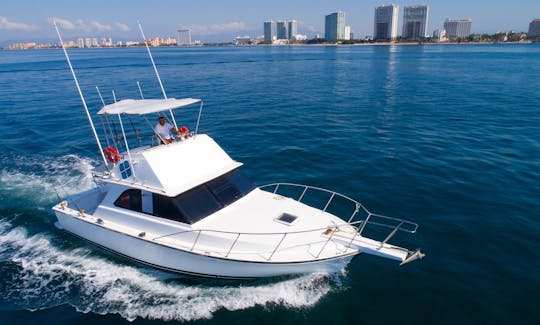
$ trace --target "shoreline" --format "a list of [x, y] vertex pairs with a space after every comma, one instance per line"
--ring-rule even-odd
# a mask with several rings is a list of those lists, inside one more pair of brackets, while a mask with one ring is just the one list
[[[309, 47], [313, 46], [318, 47], [336, 47], [359, 46], [414, 46], [437, 45], [509, 45], [522, 44], [526, 45], [539, 43], [538, 42], [528, 41], [520, 41], [516, 42], [424, 42], [426, 43], [418, 42], [388, 42], [366, 43], [340, 44], [324, 43], [308, 44], [304, 43], [282, 44], [247, 44], [243, 45], [225, 44], [207, 44], [187, 46], [163, 46], [151, 47], [154, 48], [186, 48], [209, 47], [298, 47], [302, 46]], [[141, 45], [139, 46], [105, 47], [81, 48], [74, 47], [69, 49], [81, 50], [115, 49], [143, 48], [145, 47]], [[0, 50], [7, 51], [20, 51], [43, 50], [57, 49], [61, 48], [52, 46], [50, 47], [19, 49], [0, 48]]]

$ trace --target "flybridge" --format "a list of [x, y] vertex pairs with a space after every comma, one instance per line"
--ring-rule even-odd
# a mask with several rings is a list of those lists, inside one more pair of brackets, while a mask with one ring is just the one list
[[[160, 99], [145, 99], [138, 81], [137, 84], [141, 99], [125, 99], [117, 101], [113, 90], [114, 103], [107, 105], [104, 100], [98, 87], [96, 89], [103, 105], [97, 113], [100, 117], [107, 145], [105, 151], [91, 116], [70, 59], [65, 47], [59, 30], [55, 22], [54, 23], [60, 42], [74, 80], [95, 139], [103, 161], [106, 172], [98, 172], [94, 175], [101, 175], [103, 179], [111, 180], [115, 179], [120, 182], [131, 181], [131, 185], [139, 183], [136, 164], [141, 163], [140, 158], [137, 162], [133, 155], [140, 156], [140, 150], [130, 149], [122, 115], [127, 115], [134, 134], [138, 141], [138, 147], [143, 147], [141, 133], [135, 126], [130, 116], [135, 115], [142, 116], [152, 131], [151, 140], [151, 146], [164, 140], [145, 115], [156, 113], [170, 120], [174, 126], [174, 129], [178, 134], [181, 141], [197, 135], [204, 102], [200, 99], [190, 98], [177, 99], [173, 98], [168, 98], [150, 50], [145, 40], [145, 45], [164, 98]], [[178, 127], [173, 110], [195, 104], [200, 103], [197, 121], [193, 132], [189, 132], [186, 126]], [[120, 152], [124, 146], [128, 162], [122, 161], [122, 164], [116, 165], [121, 159]], [[152, 185], [165, 192], [170, 192], [162, 188], [163, 180], [155, 180]], [[118, 119], [119, 133], [113, 119], [108, 118], [115, 115]], [[141, 24], [138, 23], [142, 38], [145, 39]]]

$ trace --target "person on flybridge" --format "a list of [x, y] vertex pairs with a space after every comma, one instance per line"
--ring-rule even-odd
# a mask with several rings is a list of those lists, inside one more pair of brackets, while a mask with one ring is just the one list
[[161, 144], [169, 144], [173, 142], [175, 138], [171, 135], [171, 131], [178, 133], [177, 129], [172, 125], [168, 122], [167, 122], [163, 116], [159, 116], [158, 122], [154, 128], [155, 132], [159, 139]]

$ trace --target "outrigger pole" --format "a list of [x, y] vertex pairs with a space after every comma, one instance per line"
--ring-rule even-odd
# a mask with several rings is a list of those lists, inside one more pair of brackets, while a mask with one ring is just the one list
[[[141, 33], [142, 38], [150, 58], [154, 70], [160, 86], [164, 97], [166, 99], [168, 98], [163, 86], [159, 73], [156, 66], [152, 55], [147, 42], [141, 25], [139, 21], [137, 21], [138, 26]], [[169, 110], [174, 126], [177, 131], [179, 129], [178, 128], [171, 108]]]
[[69, 67], [73, 77], [82, 102], [88, 119], [92, 130], [101, 155], [105, 166], [107, 167], [108, 165], [106, 158], [94, 125], [91, 117], [84, 97], [80, 87], [76, 76], [69, 57], [60, 34], [58, 27], [55, 21], [53, 23], [55, 27], [57, 33], [64, 53]]

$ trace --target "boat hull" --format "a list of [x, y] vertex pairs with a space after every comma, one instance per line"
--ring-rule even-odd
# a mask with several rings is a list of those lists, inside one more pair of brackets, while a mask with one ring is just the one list
[[204, 255], [167, 246], [141, 238], [112, 230], [91, 222], [55, 210], [56, 215], [63, 230], [103, 248], [117, 254], [144, 264], [171, 272], [205, 277], [239, 279], [281, 276], [284, 275], [320, 272], [336, 273], [342, 270], [356, 254], [342, 255], [334, 258], [297, 262], [259, 262], [234, 260]]

